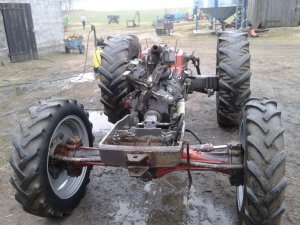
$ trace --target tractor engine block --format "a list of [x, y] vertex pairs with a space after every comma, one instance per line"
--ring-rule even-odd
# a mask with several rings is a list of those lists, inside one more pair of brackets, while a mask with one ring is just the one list
[[149, 126], [149, 124], [163, 123], [170, 122], [177, 119], [180, 114], [177, 109], [177, 105], [180, 100], [183, 99], [185, 89], [181, 78], [181, 72], [179, 73], [176, 69], [176, 50], [165, 45], [154, 45], [148, 52], [147, 54], [142, 55], [142, 60], [132, 60], [128, 67], [129, 71], [127, 73], [127, 80], [132, 87], [133, 92], [130, 95], [131, 109], [136, 112], [140, 122], [143, 121]]

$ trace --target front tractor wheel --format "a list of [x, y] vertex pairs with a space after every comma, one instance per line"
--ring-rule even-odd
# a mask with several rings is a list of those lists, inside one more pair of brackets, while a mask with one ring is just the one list
[[277, 104], [267, 99], [249, 99], [246, 103], [241, 122], [239, 135], [244, 151], [245, 166], [244, 175], [244, 184], [237, 187], [237, 205], [240, 225], [280, 225], [280, 220], [284, 210], [283, 205], [285, 189], [287, 185], [285, 174], [285, 167], [286, 153], [284, 150], [284, 142], [283, 135], [284, 129], [281, 120], [281, 113], [277, 108]]
[[22, 205], [24, 210], [35, 215], [45, 217], [61, 217], [70, 214], [84, 196], [87, 185], [89, 181], [90, 167], [85, 167], [74, 172], [71, 168], [61, 161], [55, 161], [52, 157], [56, 148], [59, 144], [64, 144], [68, 141], [70, 137], [79, 136], [84, 146], [92, 146], [93, 142], [92, 125], [89, 121], [88, 116], [82, 105], [73, 100], [55, 99], [57, 100], [45, 100], [29, 108], [30, 117], [25, 121], [20, 123], [20, 132], [13, 142], [16, 152], [10, 159], [10, 163], [14, 171], [11, 181], [16, 190], [15, 199]]

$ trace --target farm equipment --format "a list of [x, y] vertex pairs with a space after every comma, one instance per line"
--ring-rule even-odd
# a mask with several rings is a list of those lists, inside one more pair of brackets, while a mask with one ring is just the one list
[[119, 24], [119, 20], [120, 16], [118, 15], [109, 15], [107, 16], [108, 22], [108, 24], [115, 23]]
[[174, 24], [173, 23], [171, 20], [161, 19], [157, 19], [157, 21], [153, 24], [155, 25], [155, 29], [157, 36], [161, 36], [170, 35], [174, 28]]
[[131, 20], [127, 20], [127, 27], [139, 27], [140, 25], [140, 13], [141, 12], [137, 11], [136, 12], [133, 19]]
[[193, 19], [194, 18], [188, 15], [190, 14], [186, 13], [166, 13], [165, 18], [165, 19], [170, 20], [173, 22], [185, 21], [189, 21]]
[[82, 43], [83, 37], [78, 35], [71, 35], [64, 39], [65, 51], [68, 55], [71, 51], [71, 50], [78, 49], [80, 54], [84, 54], [85, 52], [85, 47]]
[[[283, 149], [283, 128], [281, 122], [281, 114], [275, 102], [265, 98], [250, 98], [250, 64], [249, 43], [246, 33], [234, 32], [223, 32], [218, 34], [216, 75], [201, 75], [199, 64], [200, 60], [195, 56], [162, 44], [154, 46], [140, 53], [141, 48], [137, 37], [132, 35], [119, 35], [111, 37], [103, 43], [104, 47], [101, 56], [101, 66], [97, 68], [100, 75], [101, 102], [104, 106], [104, 112], [115, 125], [102, 140], [98, 147], [93, 147], [92, 125], [89, 121], [88, 114], [76, 100], [62, 99], [43, 100], [29, 108], [30, 117], [22, 123], [20, 133], [13, 142], [17, 153], [10, 158], [10, 163], [15, 172], [11, 181], [16, 190], [16, 198], [27, 212], [35, 215], [47, 217], [62, 217], [70, 214], [84, 196], [92, 166], [127, 168], [130, 176], [139, 178], [144, 181], [159, 178], [174, 171], [209, 171], [214, 171], [229, 175], [230, 184], [236, 187], [238, 215], [241, 224], [261, 224], [278, 225], [283, 211], [284, 190], [287, 184], [285, 177], [285, 165], [286, 153]], [[211, 97], [216, 91], [217, 113], [217, 120], [220, 126], [230, 127], [239, 126], [239, 139], [226, 144], [216, 145], [201, 142], [198, 137], [199, 144], [191, 145], [186, 139], [186, 120], [185, 105], [188, 95], [194, 92], [204, 93]], [[194, 64], [197, 75], [189, 68], [189, 61]]]

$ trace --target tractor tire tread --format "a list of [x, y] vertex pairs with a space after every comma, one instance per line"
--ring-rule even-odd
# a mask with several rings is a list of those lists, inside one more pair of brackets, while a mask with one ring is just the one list
[[[29, 108], [29, 118], [20, 124], [20, 133], [15, 136], [13, 143], [17, 154], [12, 154], [9, 162], [14, 171], [14, 175], [10, 179], [11, 184], [15, 187], [16, 191], [15, 198], [22, 205], [24, 210], [35, 215], [45, 217], [59, 217], [67, 215], [72, 211], [70, 208], [63, 210], [57, 210], [50, 204], [45, 202], [47, 198], [42, 188], [43, 184], [40, 172], [40, 156], [41, 158], [40, 148], [45, 137], [44, 133], [46, 132], [47, 127], [51, 124], [58, 109], [63, 105], [69, 104], [70, 106], [77, 107], [84, 113], [83, 105], [78, 104], [76, 100], [65, 100], [63, 99], [55, 100], [50, 99], [41, 101], [37, 104]], [[85, 195], [81, 192], [77, 205], [81, 199]], [[88, 121], [89, 129], [92, 130], [92, 124]], [[89, 179], [86, 179], [86, 183], [83, 185], [87, 185]], [[87, 174], [88, 174], [90, 169], [89, 167]], [[75, 208], [76, 204], [72, 206]]]
[[[283, 148], [283, 136], [284, 128], [282, 127], [281, 116], [276, 103], [267, 99], [247, 99], [244, 114], [244, 123], [246, 123], [247, 131], [249, 135], [246, 141], [247, 150], [246, 155], [247, 160], [246, 165], [248, 172], [245, 179], [246, 193], [246, 198], [250, 202], [245, 209], [246, 210], [244, 224], [280, 225], [280, 217], [285, 210], [282, 206], [284, 199], [284, 193], [287, 183], [285, 176], [285, 160], [287, 155]], [[263, 118], [269, 118], [266, 120]]]
[[245, 101], [251, 95], [250, 86], [250, 77], [251, 79], [250, 63], [249, 42], [245, 33], [233, 32], [221, 32], [218, 40], [217, 61], [217, 74], [219, 78], [219, 91], [217, 95], [217, 116], [219, 125], [225, 127], [233, 127], [238, 126]]
[[110, 38], [104, 42], [104, 48], [101, 54], [102, 60], [102, 65], [99, 69], [100, 75], [100, 82], [99, 87], [101, 91], [101, 97], [100, 101], [104, 106], [104, 113], [108, 116], [108, 120], [114, 123], [120, 119], [124, 116], [129, 113], [129, 109], [124, 110], [122, 104], [120, 104], [123, 97], [125, 97], [129, 92], [128, 85], [126, 81], [122, 75], [127, 69], [126, 65], [131, 59], [138, 58], [140, 51], [140, 46], [139, 41], [137, 37], [133, 35], [117, 35]]

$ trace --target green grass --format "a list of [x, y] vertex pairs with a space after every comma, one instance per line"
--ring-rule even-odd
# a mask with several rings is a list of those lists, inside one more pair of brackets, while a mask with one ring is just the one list
[[[68, 17], [69, 25], [75, 25], [80, 24], [80, 16], [84, 14], [86, 16], [87, 20], [87, 24], [92, 24], [103, 25], [107, 24], [107, 15], [119, 15], [120, 17], [120, 24], [126, 24], [127, 19], [128, 20], [132, 20], [134, 16], [135, 12], [134, 10], [130, 11], [112, 11], [108, 12], [98, 11], [74, 11], [64, 12], [64, 16]], [[152, 24], [152, 23], [157, 17], [162, 18], [166, 10], [162, 9], [157, 9], [155, 10], [140, 11], [140, 20], [142, 25], [145, 24]], [[191, 13], [191, 9], [187, 8], [183, 8], [179, 9], [168, 9], [168, 13], [173, 13], [178, 12], [183, 13], [187, 12]]]

